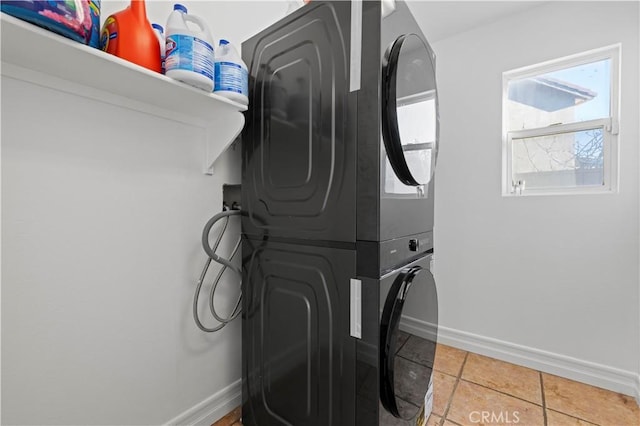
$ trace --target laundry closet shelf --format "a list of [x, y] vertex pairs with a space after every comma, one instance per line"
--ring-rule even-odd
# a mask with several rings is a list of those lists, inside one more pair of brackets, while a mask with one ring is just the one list
[[1, 12], [1, 45], [2, 75], [61, 91], [161, 117], [205, 129], [206, 148], [204, 169], [206, 173], [212, 173], [214, 162], [238, 136], [244, 125], [244, 117], [242, 113], [247, 107], [215, 94], [205, 92], [99, 50], [79, 43]]

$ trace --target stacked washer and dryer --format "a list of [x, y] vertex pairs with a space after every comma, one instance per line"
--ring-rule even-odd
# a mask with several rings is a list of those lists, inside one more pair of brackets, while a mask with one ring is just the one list
[[434, 173], [438, 138], [437, 95], [435, 81], [435, 55], [405, 3], [398, 1], [313, 1], [242, 44], [243, 58], [249, 69], [250, 105], [243, 134], [242, 194], [243, 272], [243, 425], [280, 425], [416, 425], [425, 404], [428, 415], [438, 322], [436, 286], [429, 267], [433, 251]]

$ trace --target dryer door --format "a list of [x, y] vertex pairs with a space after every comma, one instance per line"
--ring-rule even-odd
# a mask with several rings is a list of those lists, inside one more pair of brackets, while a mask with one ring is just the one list
[[416, 33], [399, 36], [386, 52], [383, 61], [382, 84], [382, 125], [383, 137], [388, 159], [397, 178], [403, 185], [420, 186], [428, 184], [433, 175], [436, 161], [438, 138], [438, 112], [435, 76], [435, 55], [425, 40]]
[[[437, 296], [433, 276], [429, 270], [418, 266], [413, 266], [400, 271], [393, 282], [385, 300], [381, 321], [379, 353], [380, 359], [380, 398], [383, 406], [392, 416], [408, 420], [415, 418], [424, 402], [429, 387], [435, 354], [437, 331]], [[430, 329], [422, 331], [421, 336], [412, 334], [402, 323], [408, 320], [419, 313], [423, 324], [428, 324]], [[401, 332], [401, 327], [406, 330]]]

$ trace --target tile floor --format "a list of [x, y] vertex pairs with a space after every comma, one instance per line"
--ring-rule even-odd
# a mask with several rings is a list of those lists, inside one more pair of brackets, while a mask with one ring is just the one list
[[[443, 345], [438, 345], [436, 353], [434, 379], [434, 407], [426, 426], [485, 425], [558, 426], [640, 426], [640, 409], [633, 398], [552, 375]], [[240, 406], [212, 426], [240, 426]]]

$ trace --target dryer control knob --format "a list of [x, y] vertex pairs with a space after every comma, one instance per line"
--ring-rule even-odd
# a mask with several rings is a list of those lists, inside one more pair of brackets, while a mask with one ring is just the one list
[[409, 242], [409, 250], [412, 251], [417, 251], [419, 246], [418, 240], [416, 239], [410, 239]]

